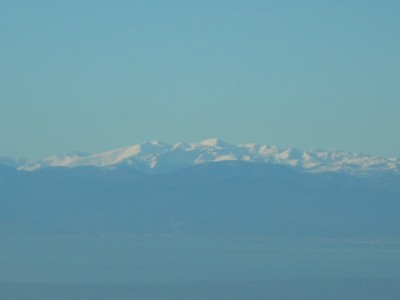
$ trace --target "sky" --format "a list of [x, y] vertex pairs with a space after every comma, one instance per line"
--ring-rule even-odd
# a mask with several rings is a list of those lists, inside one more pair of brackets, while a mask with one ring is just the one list
[[199, 141], [213, 136], [235, 144], [254, 142], [287, 148], [296, 147], [304, 150], [333, 148], [387, 157], [400, 156], [400, 1], [347, 1], [189, 0], [104, 1], [78, 0], [63, 1], [53, 0], [23, 1], [1, 0], [0, 5], [0, 155], [34, 158], [70, 151], [98, 152], [135, 144], [148, 140], [158, 140], [169, 143]]

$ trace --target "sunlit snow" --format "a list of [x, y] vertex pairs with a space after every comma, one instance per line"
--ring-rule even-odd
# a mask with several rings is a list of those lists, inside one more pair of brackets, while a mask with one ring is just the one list
[[144, 171], [166, 171], [203, 163], [235, 160], [240, 161], [289, 165], [311, 172], [341, 172], [355, 174], [361, 174], [380, 171], [400, 173], [400, 161], [396, 158], [384, 158], [335, 150], [327, 151], [323, 150], [303, 151], [295, 148], [287, 149], [281, 149], [275, 146], [259, 145], [252, 143], [237, 145], [233, 145], [217, 138], [212, 138], [193, 143], [178, 143], [171, 145], [155, 141], [150, 141], [101, 153], [90, 154], [72, 153], [65, 155], [54, 155], [40, 160], [22, 161], [16, 162], [18, 169], [31, 171], [47, 167], [61, 166], [66, 167], [88, 166], [103, 167], [114, 167], [120, 165], [126, 165]]

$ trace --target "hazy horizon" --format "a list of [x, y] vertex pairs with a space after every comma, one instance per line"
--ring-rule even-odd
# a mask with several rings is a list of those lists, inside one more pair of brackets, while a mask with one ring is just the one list
[[326, 149], [338, 148], [350, 152], [360, 152], [386, 157], [399, 156], [400, 106], [399, 96], [400, 40], [397, 30], [400, 26], [400, 3], [393, 1], [365, 1], [360, 5], [354, 1], [337, 1], [333, 3], [317, 1], [227, 1], [209, 2], [176, 0], [172, 3], [156, 0], [141, 2], [128, 1], [85, 3], [79, 1], [57, 2], [46, 0], [37, 2], [5, 0], [0, 3], [1, 40], [0, 83], [1, 94], [0, 127], [0, 155], [34, 158], [70, 151], [98, 152], [139, 143], [146, 140], [159, 140], [171, 143], [178, 141], [196, 141], [211, 137], [219, 137], [235, 144], [252, 142], [279, 146], [283, 148]]

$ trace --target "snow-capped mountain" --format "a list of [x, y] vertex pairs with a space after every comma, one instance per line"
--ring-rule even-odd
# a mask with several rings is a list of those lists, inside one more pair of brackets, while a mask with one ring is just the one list
[[295, 148], [289, 149], [281, 149], [275, 146], [251, 144], [233, 145], [215, 138], [194, 143], [179, 143], [171, 145], [155, 141], [149, 141], [131, 146], [96, 154], [72, 153], [61, 155], [54, 155], [40, 160], [22, 161], [15, 167], [21, 170], [32, 171], [47, 167], [69, 167], [88, 166], [113, 168], [119, 166], [129, 166], [138, 170], [150, 172], [162, 172], [205, 163], [224, 161], [239, 161], [274, 164], [289, 165], [312, 173], [325, 172], [336, 172], [354, 174], [362, 174], [374, 172], [383, 172], [400, 173], [400, 160], [396, 158], [385, 158], [345, 152], [336, 150], [326, 151], [319, 150], [309, 151], [303, 151]]

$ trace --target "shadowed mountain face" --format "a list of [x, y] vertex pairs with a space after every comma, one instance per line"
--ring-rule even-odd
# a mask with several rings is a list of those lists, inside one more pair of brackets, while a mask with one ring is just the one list
[[50, 168], [32, 172], [24, 172], [5, 167], [0, 167], [0, 233], [72, 233], [76, 232], [99, 233], [138, 233], [193, 234], [242, 236], [289, 237], [347, 237], [351, 238], [400, 237], [400, 176], [394, 175], [361, 177], [329, 173], [315, 174], [299, 172], [294, 168], [276, 165], [238, 162], [220, 162], [200, 165], [161, 174], [147, 174], [135, 171], [128, 167], [122, 167], [111, 170], [91, 167], [61, 168]]

